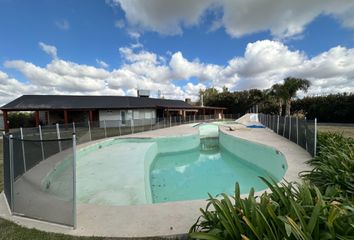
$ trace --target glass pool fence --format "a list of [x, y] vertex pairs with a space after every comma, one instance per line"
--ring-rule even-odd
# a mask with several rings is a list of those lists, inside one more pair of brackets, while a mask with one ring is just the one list
[[[141, 132], [171, 127], [184, 124], [217, 121], [231, 121], [240, 117], [240, 114], [224, 115], [221, 119], [211, 115], [178, 117], [143, 119], [135, 119], [123, 121], [103, 121], [52, 125], [48, 126], [39, 126], [35, 128], [28, 128], [12, 129], [9, 133], [3, 134], [4, 178], [4, 192], [10, 209], [12, 214], [65, 225], [76, 228], [76, 192], [75, 188], [76, 172], [76, 145], [79, 144], [109, 137], [122, 136]], [[65, 166], [65, 179], [61, 178], [60, 182], [54, 180], [57, 163], [65, 160], [65, 164], [60, 164], [60, 166]], [[59, 193], [52, 189], [60, 189]]]
[[317, 134], [317, 119], [310, 120], [303, 118], [282, 116], [266, 114], [259, 113], [259, 121], [265, 126], [273, 131], [279, 135], [284, 137], [297, 144], [308, 151], [312, 156], [316, 156]]
[[[75, 187], [75, 164], [76, 148], [75, 138], [71, 138], [48, 140], [43, 140], [25, 136], [22, 138], [16, 134], [11, 134], [7, 135], [3, 135], [4, 166], [4, 190], [7, 201], [12, 214], [75, 227], [76, 226]], [[49, 174], [56, 166], [60, 161], [65, 161], [66, 177], [59, 182], [51, 182]], [[61, 192], [56, 192], [50, 189], [51, 184], [60, 186]]]

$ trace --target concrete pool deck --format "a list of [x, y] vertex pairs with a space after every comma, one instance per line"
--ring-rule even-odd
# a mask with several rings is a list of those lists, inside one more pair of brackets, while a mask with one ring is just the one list
[[[206, 204], [205, 200], [182, 201], [153, 204], [122, 206], [112, 206], [81, 204], [77, 205], [77, 229], [73, 230], [71, 228], [15, 216], [13, 216], [9, 213], [3, 193], [0, 196], [0, 217], [13, 221], [23, 226], [31, 228], [36, 228], [40, 230], [74, 235], [89, 236], [120, 237], [124, 238], [131, 237], [182, 236], [187, 233], [189, 229], [195, 222], [200, 215], [199, 208], [204, 208]], [[226, 134], [272, 147], [278, 150], [286, 157], [288, 168], [284, 178], [290, 181], [299, 181], [298, 172], [309, 169], [304, 162], [311, 158], [310, 154], [294, 143], [274, 133], [270, 129], [248, 128], [238, 124], [234, 126], [234, 131], [230, 131], [230, 125], [224, 126], [220, 125], [220, 131]], [[197, 128], [192, 128], [193, 124], [188, 124], [169, 128], [134, 134], [129, 136], [124, 136], [124, 138], [152, 138], [170, 136], [181, 136], [193, 133], [197, 133]], [[78, 147], [84, 147], [93, 143], [87, 143]]]

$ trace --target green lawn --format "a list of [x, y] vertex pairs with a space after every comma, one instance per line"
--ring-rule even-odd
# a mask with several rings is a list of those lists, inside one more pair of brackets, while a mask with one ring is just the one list
[[348, 137], [350, 137], [354, 139], [354, 124], [345, 124], [319, 123], [318, 126], [318, 130], [321, 132], [337, 132], [343, 134], [343, 136]]

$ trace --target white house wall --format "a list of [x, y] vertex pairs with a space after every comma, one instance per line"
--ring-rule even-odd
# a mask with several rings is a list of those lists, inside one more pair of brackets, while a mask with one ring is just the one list
[[[135, 126], [150, 125], [155, 123], [156, 121], [156, 110], [154, 109], [136, 109], [132, 110], [101, 110], [99, 111], [99, 115], [100, 127], [104, 127], [104, 124], [106, 124], [106, 127], [130, 126]], [[121, 112], [124, 111], [126, 115], [125, 114], [126, 123], [124, 124], [122, 123]]]

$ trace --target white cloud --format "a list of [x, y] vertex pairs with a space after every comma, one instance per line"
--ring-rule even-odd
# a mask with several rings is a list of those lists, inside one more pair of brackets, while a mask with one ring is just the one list
[[70, 28], [70, 22], [68, 20], [64, 19], [62, 20], [55, 21], [55, 24], [59, 29], [64, 30], [69, 30]]
[[190, 26], [197, 25], [199, 22], [201, 17], [205, 11], [214, 0], [199, 0], [195, 1], [183, 0], [176, 1], [156, 0], [149, 1], [131, 0], [112, 0], [111, 2], [122, 8], [125, 13], [126, 18], [130, 24], [142, 29], [145, 29], [154, 31], [169, 35], [179, 34], [182, 33], [182, 26]]
[[40, 42], [39, 41], [39, 45], [42, 50], [53, 58], [55, 58], [53, 59], [57, 58], [57, 48], [55, 46], [44, 44], [46, 43]]
[[192, 77], [197, 77], [202, 81], [212, 81], [218, 74], [222, 69], [222, 67], [217, 65], [199, 63], [201, 62], [197, 59], [190, 61], [184, 58], [181, 52], [177, 52], [172, 55], [172, 56], [169, 64], [171, 68], [173, 73], [173, 77], [179, 79], [188, 79]]
[[117, 19], [114, 23], [114, 26], [117, 28], [121, 29], [125, 27], [125, 21], [122, 19], [118, 20]]
[[221, 89], [224, 85], [231, 90], [241, 90], [253, 88], [268, 88], [275, 83], [281, 82], [284, 78], [290, 76], [308, 78], [312, 84], [309, 90], [309, 94], [324, 94], [340, 92], [354, 92], [354, 48], [350, 49], [338, 46], [311, 58], [299, 51], [289, 49], [285, 44], [277, 41], [265, 40], [247, 44], [244, 55], [231, 58], [226, 66], [202, 62], [200, 59], [187, 60], [180, 51], [163, 56], [139, 48], [123, 47], [119, 49], [123, 63], [120, 67], [110, 71], [102, 68], [76, 63], [56, 58], [52, 59], [44, 68], [22, 60], [11, 60], [4, 63], [5, 67], [15, 69], [22, 73], [27, 81], [21, 82], [9, 76], [4, 72], [0, 71], [0, 104], [5, 103], [22, 94], [57, 94], [116, 95], [131, 95], [136, 96], [136, 89], [148, 89], [156, 92], [160, 90], [165, 98], [181, 99], [188, 98], [197, 99], [200, 90], [211, 86]]
[[135, 39], [133, 40], [138, 40], [139, 39], [141, 35], [138, 31], [128, 30], [127, 32], [130, 38]]
[[104, 70], [95, 68], [90, 66], [82, 65], [61, 60], [54, 60], [44, 68], [35, 65], [21, 60], [14, 60], [4, 62], [5, 67], [12, 68], [19, 70], [32, 84], [54, 88], [59, 91], [75, 91], [84, 92], [101, 90], [105, 88], [105, 83], [102, 79], [104, 76]]
[[101, 67], [104, 68], [108, 68], [109, 66], [109, 64], [108, 64], [102, 60], [96, 59], [96, 63]]
[[273, 36], [277, 38], [283, 38], [292, 37], [302, 33], [305, 27], [318, 16], [322, 14], [333, 16], [341, 22], [343, 26], [347, 27], [354, 28], [354, 1], [342, 0], [333, 1], [327, 0], [264, 0], [260, 1], [256, 0], [196, 0], [192, 1], [186, 0], [175, 1], [171, 0], [152, 0], [148, 1], [132, 0], [112, 0], [108, 2], [112, 6], [120, 7], [125, 13], [126, 19], [130, 25], [143, 30], [159, 32], [161, 34], [174, 35], [183, 33], [183, 28], [198, 25], [203, 21], [203, 17], [207, 11], [216, 13], [208, 30], [215, 30], [223, 26], [227, 33], [234, 37], [239, 37], [244, 35], [262, 31], [270, 31]]

